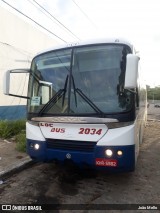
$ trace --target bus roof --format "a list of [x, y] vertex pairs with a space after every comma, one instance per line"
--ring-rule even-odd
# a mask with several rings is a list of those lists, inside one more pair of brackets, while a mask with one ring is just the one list
[[128, 45], [131, 49], [133, 52], [133, 46], [130, 42], [125, 39], [119, 38], [106, 38], [104, 39], [85, 40], [71, 43], [67, 43], [60, 45], [50, 48], [38, 53], [36, 56], [44, 53], [47, 52], [54, 50], [62, 49], [72, 47], [78, 46], [82, 46], [94, 44], [106, 44], [110, 43], [114, 44], [112, 43], [118, 44], [116, 43], [120, 44], [124, 44]]

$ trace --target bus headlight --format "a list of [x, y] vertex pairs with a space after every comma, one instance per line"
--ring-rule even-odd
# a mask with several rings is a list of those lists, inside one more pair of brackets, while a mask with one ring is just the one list
[[39, 144], [35, 144], [34, 147], [35, 150], [37, 150], [41, 147], [40, 146]]
[[117, 153], [118, 156], [122, 156], [123, 154], [124, 153], [120, 150], [118, 150]]
[[109, 157], [111, 157], [113, 154], [112, 150], [108, 149], [105, 151], [105, 154]]

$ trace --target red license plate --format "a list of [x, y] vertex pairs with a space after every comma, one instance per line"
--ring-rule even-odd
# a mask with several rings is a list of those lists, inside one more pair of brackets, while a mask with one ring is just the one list
[[118, 165], [118, 161], [114, 159], [110, 159], [96, 158], [96, 166], [100, 166], [111, 167], [117, 167]]

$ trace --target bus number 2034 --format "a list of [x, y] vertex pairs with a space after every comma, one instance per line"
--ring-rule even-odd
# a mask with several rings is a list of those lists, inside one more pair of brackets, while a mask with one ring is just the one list
[[102, 131], [102, 129], [90, 128], [80, 128], [80, 132], [79, 130], [78, 134], [88, 134], [95, 135], [93, 134], [101, 135]]

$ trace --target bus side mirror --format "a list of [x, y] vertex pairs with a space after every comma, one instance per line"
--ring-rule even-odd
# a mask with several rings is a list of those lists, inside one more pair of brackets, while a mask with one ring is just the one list
[[136, 88], [137, 84], [138, 70], [138, 63], [140, 58], [137, 55], [129, 54], [127, 56], [126, 68], [125, 77], [125, 81], [124, 88], [127, 89]]
[[16, 69], [12, 70], [9, 70], [4, 73], [3, 82], [3, 93], [6, 95], [18, 97], [23, 98], [29, 99], [28, 98], [27, 96], [23, 96], [15, 94], [11, 94], [10, 91], [10, 87], [11, 79], [10, 81], [11, 75], [12, 74], [19, 74], [23, 73], [25, 74], [30, 73], [30, 70], [28, 69]]
[[3, 94], [8, 95], [9, 95], [10, 83], [10, 70], [9, 70], [4, 73], [3, 84]]

